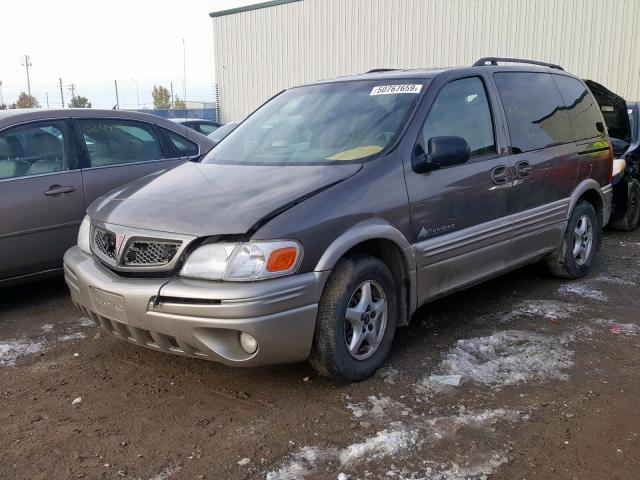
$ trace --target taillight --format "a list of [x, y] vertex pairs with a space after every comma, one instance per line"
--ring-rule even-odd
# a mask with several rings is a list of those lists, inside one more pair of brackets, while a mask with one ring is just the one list
[[613, 181], [614, 158], [614, 154], [613, 149], [612, 142], [610, 142], [609, 147], [609, 151], [610, 159], [609, 157], [610, 162], [609, 177], [608, 183], [612, 183]]

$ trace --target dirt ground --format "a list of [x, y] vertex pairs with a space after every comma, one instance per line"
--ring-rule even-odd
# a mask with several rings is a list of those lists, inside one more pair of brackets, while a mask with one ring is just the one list
[[307, 363], [246, 370], [162, 354], [121, 342], [98, 329], [74, 310], [61, 279], [0, 291], [0, 479], [254, 479], [427, 479], [431, 480], [494, 479], [640, 479], [640, 289], [640, 232], [629, 234], [607, 232], [592, 275], [574, 283], [552, 279], [541, 267], [533, 265], [428, 305], [417, 313], [410, 327], [399, 330], [387, 365], [372, 379], [343, 387], [318, 376]]

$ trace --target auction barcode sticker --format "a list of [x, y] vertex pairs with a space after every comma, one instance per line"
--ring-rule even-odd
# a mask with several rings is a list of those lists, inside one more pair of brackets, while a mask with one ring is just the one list
[[370, 94], [371, 95], [403, 94], [406, 93], [412, 94], [416, 94], [420, 93], [423, 84], [400, 84], [398, 85], [385, 85], [373, 87]]

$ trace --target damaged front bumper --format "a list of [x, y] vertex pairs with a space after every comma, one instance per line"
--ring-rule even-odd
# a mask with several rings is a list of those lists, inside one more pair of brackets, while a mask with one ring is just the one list
[[[308, 358], [314, 333], [319, 298], [329, 272], [311, 272], [257, 282], [216, 282], [175, 277], [169, 278], [133, 278], [117, 275], [77, 247], [73, 247], [64, 255], [64, 273], [74, 302], [83, 312], [111, 334], [130, 342], [163, 352], [216, 361], [229, 365], [250, 366], [301, 361]], [[240, 343], [241, 332], [251, 335], [257, 342], [257, 350], [250, 354]]]

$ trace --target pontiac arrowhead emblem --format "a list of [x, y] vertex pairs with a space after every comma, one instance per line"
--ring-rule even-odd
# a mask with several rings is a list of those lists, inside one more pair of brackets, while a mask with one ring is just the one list
[[116, 253], [119, 253], [126, 237], [127, 236], [123, 233], [120, 233], [116, 234], [116, 240], [115, 245], [116, 249]]

